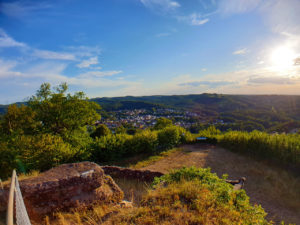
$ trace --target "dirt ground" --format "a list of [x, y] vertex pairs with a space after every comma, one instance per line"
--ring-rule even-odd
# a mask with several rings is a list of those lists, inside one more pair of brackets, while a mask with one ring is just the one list
[[189, 145], [183, 146], [183, 151], [176, 152], [163, 159], [141, 169], [146, 169], [163, 172], [167, 172], [173, 169], [180, 168], [184, 166], [210, 167], [212, 172], [216, 173], [220, 176], [223, 174], [228, 174], [228, 179], [236, 179], [242, 177], [246, 177], [247, 180], [244, 187], [252, 203], [261, 205], [268, 214], [268, 219], [273, 220], [277, 225], [282, 219], [287, 223], [300, 224], [300, 179], [293, 176], [284, 170], [279, 168], [275, 168], [266, 164], [265, 162], [260, 162], [213, 145], [200, 144], [198, 145]]

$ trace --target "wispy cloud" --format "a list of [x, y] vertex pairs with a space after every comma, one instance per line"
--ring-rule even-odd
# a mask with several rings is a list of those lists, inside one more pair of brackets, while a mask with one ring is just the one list
[[185, 16], [176, 16], [176, 17], [178, 21], [182, 21], [187, 23], [193, 26], [199, 26], [204, 24], [210, 21], [209, 20], [208, 18], [204, 18], [201, 14], [193, 13], [192, 14]]
[[246, 48], [241, 48], [243, 49], [239, 49], [233, 52], [232, 54], [237, 55], [243, 55], [247, 53], [248, 51], [248, 49]]
[[93, 56], [101, 54], [101, 48], [98, 46], [86, 46], [80, 45], [82, 46], [65, 46], [64, 49], [65, 51], [70, 52], [71, 52], [78, 57], [93, 57]]
[[7, 34], [4, 30], [0, 28], [0, 47], [26, 47], [27, 45], [25, 43], [19, 42], [15, 40]]
[[81, 63], [77, 64], [77, 67], [82, 68], [87, 68], [91, 66], [91, 65], [95, 65], [99, 63], [98, 58], [97, 56], [93, 57], [92, 57], [86, 60], [83, 60]]
[[250, 84], [275, 84], [279, 85], [290, 84], [294, 84], [300, 81], [299, 78], [294, 79], [289, 77], [288, 77], [270, 76], [268, 77], [251, 77], [247, 82]]
[[227, 14], [225, 15], [232, 14], [236, 14], [245, 13], [255, 9], [256, 8], [262, 3], [262, 0], [221, 0], [219, 3], [219, 12], [222, 14]]
[[166, 37], [171, 35], [171, 33], [169, 32], [165, 32], [163, 33], [159, 33], [154, 36], [159, 38], [162, 37]]
[[33, 55], [36, 57], [46, 59], [66, 60], [72, 60], [72, 61], [76, 60], [76, 58], [73, 54], [64, 52], [59, 52], [44, 50], [39, 50], [37, 49], [33, 51]]
[[215, 88], [221, 86], [229, 85], [234, 84], [234, 82], [224, 81], [210, 81], [205, 80], [201, 81], [195, 81], [184, 83], [180, 83], [177, 85], [182, 86], [191, 86], [195, 87], [204, 86], [209, 86], [211, 88]]
[[143, 5], [153, 10], [155, 10], [161, 12], [166, 12], [174, 10], [182, 6], [176, 1], [168, 0], [140, 0]]
[[124, 71], [118, 70], [115, 70], [111, 71], [90, 71], [79, 75], [78, 77], [81, 78], [96, 78], [116, 75], [121, 73]]
[[32, 1], [26, 0], [24, 1], [4, 2], [0, 3], [0, 13], [2, 13], [8, 16], [15, 17], [22, 17], [27, 15], [32, 12], [37, 11], [44, 9], [50, 8], [51, 6], [50, 4], [44, 1]]

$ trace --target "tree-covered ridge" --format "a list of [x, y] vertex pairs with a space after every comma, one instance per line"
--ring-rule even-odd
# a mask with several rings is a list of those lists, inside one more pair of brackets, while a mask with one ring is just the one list
[[223, 131], [230, 129], [235, 130], [243, 130], [247, 131], [258, 130], [272, 132], [272, 131], [283, 132], [289, 132], [294, 129], [300, 128], [300, 96], [266, 95], [233, 95], [211, 94], [201, 94], [199, 95], [185, 95], [163, 96], [149, 96], [135, 97], [131, 96], [111, 98], [97, 98], [91, 100], [98, 103], [108, 110], [131, 109], [133, 105], [138, 109], [143, 108], [145, 103], [152, 104], [156, 104], [156, 107], [163, 106], [166, 108], [170, 108], [182, 110], [187, 110], [198, 113], [202, 117], [197, 121], [193, 122], [198, 123], [202, 120], [210, 121], [218, 119], [225, 122], [216, 126]]
[[[144, 109], [150, 111], [154, 109], [165, 108], [169, 108], [181, 110], [187, 110], [198, 113], [200, 116], [197, 121], [192, 121], [197, 124], [202, 120], [210, 121], [218, 119], [225, 122], [216, 126], [223, 131], [230, 129], [235, 130], [242, 130], [247, 131], [258, 130], [270, 132], [289, 132], [294, 129], [300, 128], [300, 96], [266, 95], [234, 95], [212, 94], [200, 94], [198, 95], [185, 95], [163, 96], [147, 96], [135, 97], [131, 96], [108, 98], [95, 98], [90, 100], [101, 105], [102, 109], [101, 113], [105, 117], [109, 117], [113, 111], [122, 110], [129, 110]], [[2, 105], [0, 108], [0, 113], [5, 111], [7, 107]]]

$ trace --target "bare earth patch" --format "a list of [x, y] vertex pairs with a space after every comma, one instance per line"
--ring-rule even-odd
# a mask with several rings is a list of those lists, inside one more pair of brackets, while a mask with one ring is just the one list
[[300, 178], [296, 178], [284, 170], [279, 168], [275, 168], [268, 165], [266, 163], [257, 161], [248, 157], [237, 154], [220, 147], [211, 145], [198, 144], [200, 145], [188, 145], [184, 146], [182, 151], [175, 152], [162, 159], [142, 168], [145, 169], [157, 171], [165, 173], [173, 169], [180, 168], [184, 166], [210, 167], [212, 172], [217, 173], [220, 177], [223, 173], [229, 175], [228, 179], [236, 179], [242, 177], [246, 177], [245, 189], [252, 203], [262, 205], [262, 206], [268, 214], [268, 219], [271, 219], [278, 224], [282, 219], [286, 222], [300, 224]]

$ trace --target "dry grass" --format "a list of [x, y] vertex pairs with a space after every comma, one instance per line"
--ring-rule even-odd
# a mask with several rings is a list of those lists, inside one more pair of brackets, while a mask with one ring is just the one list
[[188, 145], [183, 147], [183, 151], [176, 152], [161, 160], [157, 161], [150, 165], [143, 167], [143, 169], [147, 169], [159, 171], [165, 173], [173, 169], [181, 168], [183, 166], [209, 167], [220, 176], [223, 174], [228, 174], [230, 179], [235, 179], [243, 176], [247, 178], [245, 189], [250, 198], [250, 202], [260, 204], [269, 214], [268, 218], [278, 222], [282, 220], [293, 223], [300, 224], [300, 178], [294, 177], [293, 175], [282, 169], [273, 167], [268, 165], [264, 162], [259, 162], [249, 158], [226, 150], [222, 148], [211, 145]]
[[130, 165], [131, 168], [138, 169], [145, 167], [154, 163], [155, 162], [163, 159], [178, 151], [182, 151], [184, 149], [180, 148], [173, 148], [175, 149], [168, 150], [160, 153], [159, 155], [151, 156], [147, 159], [142, 161], [140, 161], [133, 165]]
[[133, 202], [136, 206], [140, 205], [140, 201], [141, 201], [143, 195], [145, 195], [150, 187], [150, 183], [145, 182], [134, 179], [117, 178], [113, 178], [117, 185], [121, 188], [124, 193], [124, 198], [125, 200]]
[[[35, 177], [39, 175], [41, 173], [38, 171], [32, 171], [30, 172], [25, 174], [23, 173], [17, 174], [18, 178], [19, 181], [29, 178]], [[11, 180], [11, 178], [8, 179], [2, 182], [3, 187], [4, 186], [10, 184]]]

